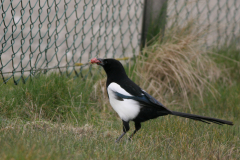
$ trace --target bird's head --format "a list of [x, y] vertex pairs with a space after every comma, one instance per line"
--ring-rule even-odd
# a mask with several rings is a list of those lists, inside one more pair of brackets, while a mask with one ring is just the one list
[[115, 74], [126, 75], [123, 65], [117, 60], [115, 59], [105, 59], [97, 58], [93, 58], [92, 60], [91, 58], [91, 62], [92, 64], [96, 63], [96, 64], [101, 66], [103, 67], [105, 71], [108, 76]]

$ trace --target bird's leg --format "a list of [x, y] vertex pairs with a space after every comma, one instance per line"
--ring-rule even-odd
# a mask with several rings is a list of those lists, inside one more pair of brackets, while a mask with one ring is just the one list
[[134, 134], [139, 130], [140, 130], [141, 126], [140, 122], [135, 122], [135, 130], [134, 131], [129, 138], [129, 140], [131, 140]]
[[125, 132], [124, 132], [116, 139], [115, 143], [116, 141], [116, 143], [120, 141], [120, 139], [127, 133]]
[[129, 126], [129, 122], [127, 122], [123, 120], [122, 119], [123, 125], [123, 133], [119, 136], [115, 142], [119, 142], [121, 138], [125, 135], [128, 130], [129, 132], [130, 127]]

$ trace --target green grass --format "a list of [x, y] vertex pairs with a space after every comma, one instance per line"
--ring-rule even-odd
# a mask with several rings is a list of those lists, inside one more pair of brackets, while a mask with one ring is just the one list
[[[100, 99], [102, 95], [94, 95], [94, 86], [99, 79], [104, 77], [98, 75], [98, 69], [95, 69], [94, 77], [91, 77], [85, 81], [80, 78], [68, 78], [57, 74], [43, 75], [36, 77], [24, 84], [14, 85], [10, 83], [0, 85], [0, 159], [240, 159], [240, 78], [240, 74], [235, 62], [214, 57], [219, 66], [227, 66], [230, 75], [227, 80], [221, 78], [213, 85], [219, 93], [214, 96], [208, 91], [204, 92], [203, 103], [198, 96], [193, 96], [190, 101], [192, 112], [196, 114], [209, 116], [229, 120], [234, 122], [234, 126], [221, 126], [214, 124], [208, 125], [203, 123], [172, 116], [167, 116], [146, 122], [142, 124], [142, 128], [136, 135], [130, 143], [125, 136], [117, 145], [114, 141], [122, 133], [122, 125], [121, 121], [108, 103], [101, 105]], [[217, 53], [231, 58], [235, 54], [239, 54], [238, 50], [226, 51], [222, 50]], [[190, 112], [188, 107], [171, 105], [168, 109], [185, 112]], [[135, 80], [137, 80], [132, 67], [127, 67], [128, 74], [133, 76]], [[133, 123], [130, 123], [131, 128], [128, 137], [134, 129]]]

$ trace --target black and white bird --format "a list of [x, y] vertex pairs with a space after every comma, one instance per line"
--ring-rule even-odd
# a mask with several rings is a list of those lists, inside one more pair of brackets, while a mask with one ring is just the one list
[[123, 123], [123, 133], [117, 138], [116, 142], [118, 142], [126, 133], [130, 129], [129, 125], [129, 121], [135, 121], [135, 131], [130, 135], [130, 140], [136, 132], [141, 128], [141, 122], [156, 118], [160, 116], [171, 115], [179, 116], [207, 123], [212, 122], [218, 124], [222, 124], [233, 125], [233, 123], [229, 121], [208, 117], [191, 114], [172, 111], [168, 109], [162, 104], [137, 85], [131, 80], [128, 77], [126, 73], [122, 64], [118, 60], [112, 59], [107, 59], [93, 58], [90, 63], [95, 63], [103, 67], [107, 75], [106, 87], [110, 103], [113, 109], [117, 112]]

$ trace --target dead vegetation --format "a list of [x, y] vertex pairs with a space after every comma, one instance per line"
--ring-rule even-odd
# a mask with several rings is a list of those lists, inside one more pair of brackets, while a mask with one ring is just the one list
[[[165, 37], [162, 41], [160, 36], [153, 40], [149, 46], [144, 48], [142, 54], [138, 56], [136, 65], [134, 69], [135, 74], [131, 78], [137, 75], [135, 82], [145, 90], [155, 97], [158, 100], [167, 106], [176, 104], [181, 105], [184, 107], [188, 106], [191, 111], [189, 100], [190, 96], [197, 95], [201, 100], [205, 89], [207, 89], [213, 94], [218, 94], [212, 85], [211, 87], [211, 82], [213, 82], [220, 77], [221, 71], [217, 66], [215, 62], [210, 58], [210, 54], [205, 50], [203, 50], [203, 44], [200, 37], [204, 34], [204, 30], [200, 32], [196, 31], [193, 23], [190, 23], [182, 28], [174, 28], [170, 30], [165, 34]], [[94, 89], [95, 89], [92, 95], [100, 102], [101, 106], [106, 106], [106, 100], [107, 96], [105, 86], [106, 78], [100, 80], [95, 84]], [[97, 95], [105, 95], [104, 97], [100, 97]]]
[[[136, 68], [136, 72], [140, 79], [139, 83], [141, 87], [165, 104], [176, 103], [175, 99], [180, 99], [182, 104], [183, 100], [185, 106], [187, 103], [191, 111], [190, 106], [188, 102], [189, 96], [196, 95], [200, 97], [201, 99], [205, 89], [209, 90], [214, 94], [216, 94], [215, 90], [211, 83], [220, 77], [220, 70], [217, 66], [215, 62], [211, 59], [207, 51], [203, 50], [201, 38], [200, 38], [204, 31], [198, 33], [194, 28], [193, 23], [189, 23], [186, 27], [180, 28], [175, 28], [167, 32], [163, 41], [161, 41], [161, 38], [157, 38], [149, 47], [145, 47], [142, 54], [138, 60]], [[174, 97], [174, 100], [170, 97]]]
[[69, 124], [56, 123], [48, 121], [42, 120], [35, 121], [31, 121], [24, 123], [20, 120], [19, 119], [9, 125], [5, 126], [5, 127], [0, 129], [0, 132], [4, 132], [6, 134], [9, 132], [7, 131], [13, 130], [19, 133], [20, 131], [22, 135], [29, 132], [29, 130], [34, 131], [44, 131], [49, 133], [54, 132], [60, 132], [64, 134], [72, 133], [74, 135], [80, 138], [83, 136], [90, 136], [97, 133], [94, 130], [94, 129], [93, 125], [87, 124], [85, 124], [80, 127]]

